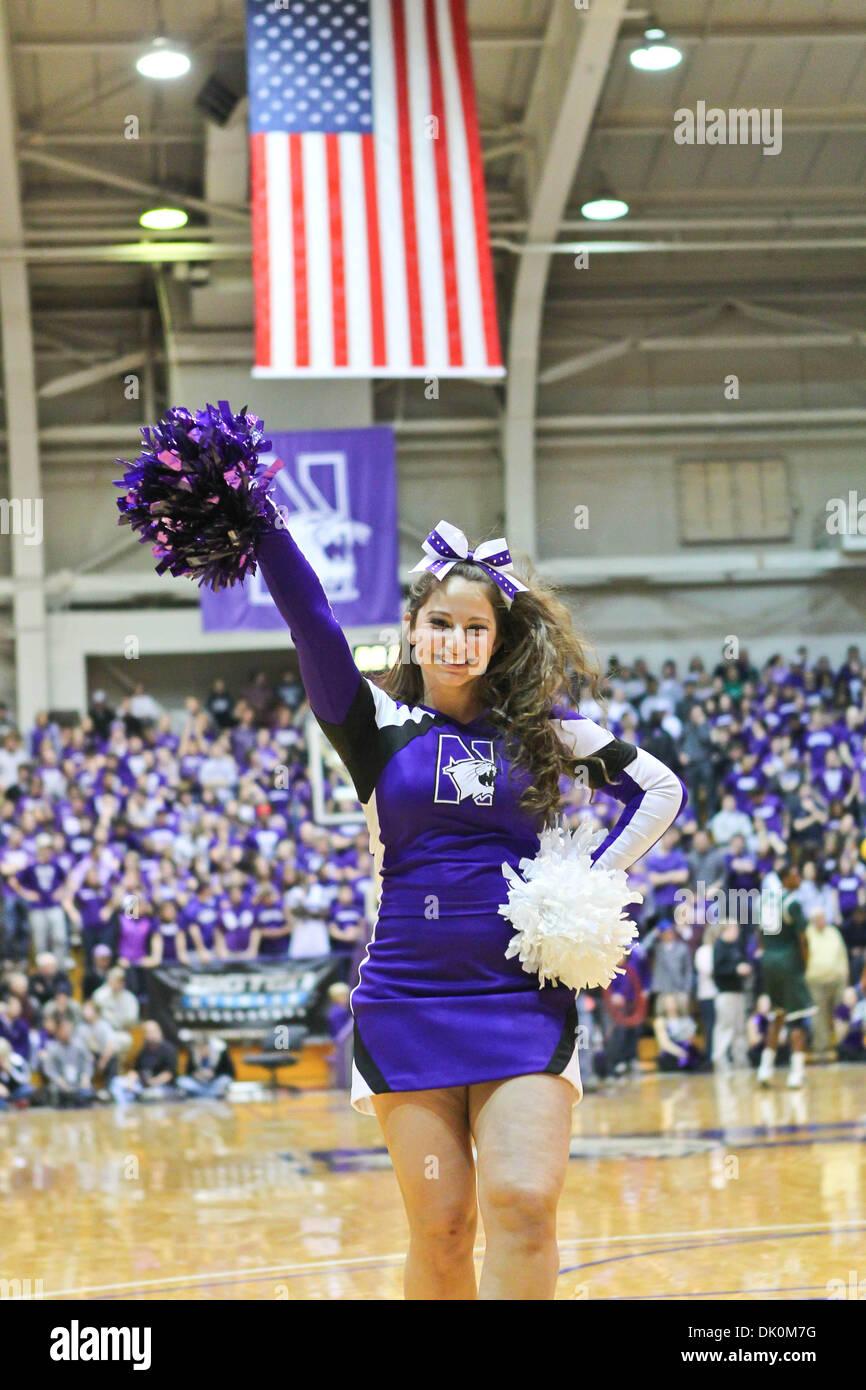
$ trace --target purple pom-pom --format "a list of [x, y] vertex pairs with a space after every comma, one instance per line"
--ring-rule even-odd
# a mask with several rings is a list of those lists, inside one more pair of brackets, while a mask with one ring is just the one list
[[235, 416], [226, 401], [193, 413], [183, 407], [171, 408], [155, 426], [142, 428], [144, 449], [135, 461], [115, 460], [128, 468], [123, 478], [113, 484], [125, 491], [118, 500], [119, 524], [129, 524], [158, 556], [157, 572], [189, 576], [217, 591], [256, 572], [255, 544], [277, 517], [275, 505], [267, 494], [275, 473], [284, 465], [277, 459], [263, 472], [258, 472], [259, 455], [272, 447], [264, 437], [262, 421], [244, 410]]

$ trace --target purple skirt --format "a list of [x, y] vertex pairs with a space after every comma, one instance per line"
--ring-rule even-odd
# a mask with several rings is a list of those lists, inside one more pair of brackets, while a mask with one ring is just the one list
[[465, 893], [448, 904], [438, 895], [419, 899], [419, 893], [403, 890], [384, 897], [350, 1003], [354, 1017], [354, 1052], [351, 1104], [359, 1113], [374, 1114], [372, 1095], [442, 1088], [544, 1072], [562, 1075], [575, 1087], [575, 1104], [581, 1098], [575, 993], [561, 985], [539, 988], [538, 977], [504, 954], [513, 933], [512, 925], [497, 912], [498, 901]]

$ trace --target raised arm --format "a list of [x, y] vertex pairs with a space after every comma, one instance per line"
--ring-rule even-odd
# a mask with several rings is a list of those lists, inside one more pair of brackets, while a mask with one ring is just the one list
[[346, 639], [334, 615], [321, 582], [279, 515], [275, 511], [273, 524], [256, 546], [256, 556], [269, 589], [281, 614], [289, 628], [298, 653], [301, 676], [315, 718], [333, 724], [342, 724], [362, 683], [362, 676], [353, 659]]
[[279, 610], [290, 629], [298, 653], [301, 676], [312, 713], [347, 768], [362, 805], [369, 800], [376, 779], [371, 772], [377, 722], [376, 697], [369, 681], [361, 675], [316, 573], [285, 526], [275, 523], [259, 542], [255, 551], [262, 573]]
[[657, 758], [632, 744], [616, 738], [593, 721], [566, 707], [554, 706], [552, 721], [557, 734], [573, 756], [581, 761], [586, 771], [585, 785], [602, 790], [624, 803], [625, 809], [592, 857], [594, 862], [606, 868], [627, 868], [646, 853], [662, 836], [687, 802], [687, 791], [681, 780]]

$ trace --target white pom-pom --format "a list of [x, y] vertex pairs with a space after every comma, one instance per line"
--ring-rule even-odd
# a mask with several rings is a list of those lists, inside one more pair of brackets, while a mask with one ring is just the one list
[[574, 832], [564, 830], [557, 824], [539, 833], [540, 847], [534, 859], [522, 858], [518, 864], [523, 877], [505, 862], [501, 870], [510, 883], [507, 903], [499, 905], [499, 913], [510, 920], [516, 931], [505, 953], [507, 959], [517, 955], [527, 973], [539, 973], [541, 987], [549, 980], [575, 990], [609, 985], [617, 974], [623, 973], [620, 963], [638, 935], [636, 925], [623, 914], [627, 903], [643, 902], [643, 895], [629, 887], [625, 870], [594, 867], [590, 855], [603, 839], [606, 832], [583, 821]]

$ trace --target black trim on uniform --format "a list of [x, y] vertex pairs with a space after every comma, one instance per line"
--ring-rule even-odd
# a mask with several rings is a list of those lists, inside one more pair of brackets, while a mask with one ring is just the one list
[[353, 1052], [355, 1065], [366, 1083], [374, 1094], [388, 1093], [392, 1089], [373, 1060], [361, 1038], [358, 1025], [355, 1019], [353, 1034]]
[[543, 1069], [546, 1073], [561, 1074], [570, 1060], [577, 1044], [576, 1031], [578, 1024], [578, 1013], [575, 1001], [571, 1006], [568, 1013], [556, 1048], [548, 1065]]
[[373, 794], [379, 777], [387, 762], [413, 739], [427, 732], [438, 716], [425, 713], [421, 720], [409, 719], [401, 724], [381, 726], [376, 725], [375, 702], [371, 687], [363, 676], [345, 718], [340, 724], [330, 723], [317, 717], [317, 722], [347, 768], [362, 805], [366, 805]]
[[597, 790], [614, 783], [619, 779], [626, 767], [634, 761], [639, 751], [636, 746], [628, 742], [615, 738], [603, 746], [595, 753], [575, 760], [578, 767], [585, 769], [587, 777], [587, 783], [591, 790]]

